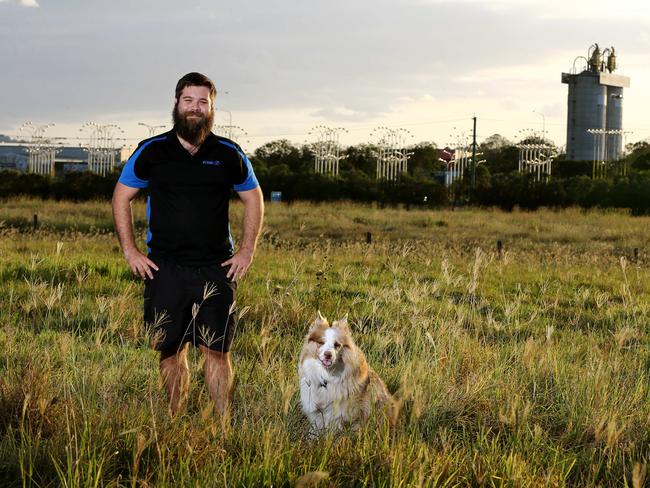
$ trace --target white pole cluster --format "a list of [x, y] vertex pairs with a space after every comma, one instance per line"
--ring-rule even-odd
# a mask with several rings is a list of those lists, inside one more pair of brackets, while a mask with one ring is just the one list
[[389, 181], [394, 181], [398, 179], [400, 175], [408, 172], [408, 159], [413, 153], [406, 150], [407, 142], [407, 138], [414, 136], [407, 130], [402, 128], [392, 129], [384, 126], [375, 128], [370, 135], [371, 138], [377, 137], [377, 149], [375, 152], [377, 159], [377, 171], [376, 175], [377, 179], [385, 179]]
[[219, 125], [215, 124], [212, 129], [215, 134], [219, 136], [227, 138], [238, 144], [243, 147], [244, 144], [251, 142], [247, 139], [248, 133], [244, 129], [239, 126], [233, 125]]
[[164, 125], [151, 125], [146, 123], [140, 122], [137, 124], [144, 127], [148, 130], [148, 136], [149, 138], [154, 136], [159, 133], [162, 129], [166, 128], [166, 126]]
[[30, 139], [27, 146], [28, 158], [28, 172], [45, 175], [53, 175], [55, 168], [55, 157], [57, 152], [60, 148], [52, 144], [50, 140], [44, 137], [46, 130], [55, 124], [46, 124], [38, 126], [28, 121], [20, 127], [19, 131], [28, 131], [30, 134]]
[[[603, 129], [593, 128], [585, 130], [593, 136], [593, 154], [592, 177], [594, 179], [603, 178], [607, 176], [608, 167], [613, 163], [623, 158], [623, 153], [618, 152], [618, 147], [624, 147], [624, 137], [631, 132], [618, 129]], [[621, 174], [624, 175], [628, 172], [624, 163], [621, 167]]]
[[82, 125], [80, 131], [87, 131], [89, 135], [86, 146], [88, 153], [88, 170], [95, 173], [105, 176], [113, 170], [115, 166], [117, 148], [116, 143], [115, 132], [123, 132], [116, 124], [109, 124], [101, 125], [93, 122], [89, 122]]
[[[462, 181], [465, 171], [471, 169], [472, 157], [472, 144], [470, 141], [470, 136], [463, 132], [454, 137], [452, 134], [451, 138], [456, 140], [452, 142], [448, 146], [453, 147], [452, 158], [447, 164], [447, 171], [445, 177], [445, 186], [451, 186], [456, 179]], [[477, 156], [481, 155], [483, 153], [477, 153]]]
[[522, 138], [522, 142], [516, 145], [519, 151], [518, 170], [520, 173], [533, 174], [535, 181], [548, 181], [552, 173], [552, 163], [557, 155], [557, 149], [551, 144], [546, 141], [544, 129], [541, 133], [532, 129], [523, 129], [519, 131]]
[[339, 173], [339, 162], [347, 156], [340, 154], [341, 150], [340, 139], [341, 134], [348, 131], [341, 127], [332, 128], [320, 125], [311, 129], [309, 135], [316, 135], [316, 142], [311, 144], [311, 148], [314, 154], [314, 168], [316, 173], [337, 176]]
[[528, 144], [522, 143], [517, 146], [519, 150], [519, 173], [534, 174], [536, 182], [543, 180], [548, 181], [552, 173], [552, 163], [556, 156], [556, 151], [554, 147], [548, 144]]

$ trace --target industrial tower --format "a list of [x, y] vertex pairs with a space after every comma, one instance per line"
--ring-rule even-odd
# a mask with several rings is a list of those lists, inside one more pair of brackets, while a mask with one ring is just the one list
[[[622, 119], [623, 88], [630, 86], [630, 78], [613, 73], [617, 68], [615, 51], [613, 47], [601, 50], [596, 43], [589, 48], [587, 57], [578, 56], [574, 61], [571, 73], [562, 73], [562, 83], [568, 84], [568, 102], [566, 158], [574, 161], [601, 160], [605, 162], [618, 160], [622, 157], [624, 137]], [[577, 74], [576, 63], [582, 61], [583, 70]]]

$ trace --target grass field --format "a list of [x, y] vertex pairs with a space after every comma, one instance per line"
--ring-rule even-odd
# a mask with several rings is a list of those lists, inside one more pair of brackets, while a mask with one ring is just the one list
[[[236, 376], [233, 421], [225, 426], [211, 414], [200, 374], [200, 356], [191, 353], [193, 377], [187, 414], [171, 419], [158, 375], [158, 355], [149, 349], [147, 331], [141, 323], [141, 283], [130, 275], [113, 234], [108, 202], [77, 204], [20, 199], [1, 202], [0, 215], [0, 486], [389, 486], [645, 486], [650, 455], [649, 219], [615, 212], [549, 211], [505, 213], [487, 210], [431, 211], [348, 205], [271, 204], [254, 266], [239, 287], [237, 306], [240, 324], [233, 346]], [[309, 440], [298, 402], [297, 358], [306, 328], [318, 309], [331, 319], [349, 313], [352, 329], [370, 363], [404, 404], [395, 430], [371, 422], [363, 429]], [[144, 235], [144, 208], [138, 203], [134, 213], [139, 235]], [[235, 237], [242, 207], [233, 205]], [[38, 228], [33, 230], [33, 214], [38, 214]]]

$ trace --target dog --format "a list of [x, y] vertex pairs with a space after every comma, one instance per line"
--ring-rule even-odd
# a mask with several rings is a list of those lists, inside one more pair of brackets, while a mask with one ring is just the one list
[[355, 344], [351, 335], [346, 316], [330, 325], [319, 311], [305, 338], [300, 356], [298, 370], [300, 381], [300, 393], [302, 408], [311, 425], [310, 434], [314, 435], [324, 430], [338, 430], [347, 425], [357, 427], [367, 419], [373, 409], [386, 415], [390, 425], [394, 425], [396, 413], [395, 402], [381, 378], [370, 368], [363, 353]]

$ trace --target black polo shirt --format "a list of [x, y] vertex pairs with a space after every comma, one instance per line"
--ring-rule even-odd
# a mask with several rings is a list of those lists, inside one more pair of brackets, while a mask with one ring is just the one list
[[153, 260], [158, 257], [189, 266], [201, 266], [221, 263], [234, 253], [228, 218], [230, 189], [240, 192], [255, 189], [258, 183], [249, 160], [238, 145], [231, 140], [210, 134], [195, 155], [191, 155], [180, 143], [174, 131], [170, 132], [142, 141], [124, 166], [119, 182], [132, 188], [148, 188], [147, 215], [148, 224], [147, 243], [149, 253]]

